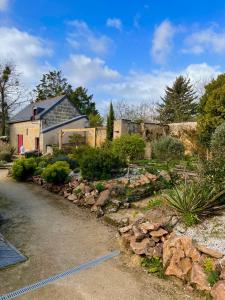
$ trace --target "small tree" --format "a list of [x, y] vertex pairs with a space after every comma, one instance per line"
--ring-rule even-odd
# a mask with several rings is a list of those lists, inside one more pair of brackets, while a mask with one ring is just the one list
[[64, 94], [69, 96], [72, 92], [72, 87], [67, 81], [67, 79], [62, 76], [62, 72], [60, 71], [55, 70], [53, 71], [49, 71], [49, 73], [43, 74], [41, 81], [40, 79], [40, 84], [37, 85], [34, 91], [37, 94], [36, 99], [37, 101], [44, 100]]
[[19, 75], [16, 70], [15, 66], [11, 63], [3, 63], [1, 64], [0, 65], [0, 109], [1, 129], [1, 133], [3, 136], [6, 135], [6, 126], [10, 112], [11, 112], [17, 107], [21, 100], [22, 94], [22, 90], [19, 78]]
[[114, 115], [114, 111], [113, 107], [112, 102], [110, 102], [109, 115], [108, 113], [107, 120], [107, 140], [111, 141], [113, 139], [114, 123], [115, 118]]
[[132, 135], [127, 134], [115, 139], [112, 144], [112, 146], [113, 152], [120, 156], [120, 157], [129, 161], [131, 161], [141, 159], [144, 157], [145, 149], [145, 142], [143, 138], [138, 134], [130, 134]]
[[205, 86], [205, 94], [201, 97], [200, 101], [199, 110], [199, 114], [197, 120], [197, 130], [201, 143], [208, 148], [210, 147], [211, 136], [217, 127], [221, 124], [225, 122], [225, 74], [221, 74], [216, 79], [212, 80], [209, 84]]
[[91, 113], [88, 117], [89, 117], [89, 121], [90, 127], [98, 127], [102, 126], [103, 122], [103, 119], [99, 113], [95, 114]]
[[184, 76], [180, 76], [176, 78], [176, 79], [172, 87], [167, 87], [165, 92], [165, 96], [166, 97], [162, 98], [163, 103], [159, 104], [157, 110], [159, 114], [159, 120], [164, 123], [179, 122], [188, 121], [193, 120], [197, 112], [198, 105], [195, 101], [197, 98], [195, 91], [194, 91], [189, 79], [182, 77]]

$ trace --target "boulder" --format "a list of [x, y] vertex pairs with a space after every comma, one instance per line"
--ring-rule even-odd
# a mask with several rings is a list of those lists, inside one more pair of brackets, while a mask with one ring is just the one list
[[145, 223], [141, 223], [139, 226], [139, 229], [144, 233], [146, 233], [150, 231], [157, 230], [159, 229], [160, 225], [159, 223], [143, 222]]
[[68, 200], [73, 202], [73, 201], [77, 200], [77, 199], [76, 195], [72, 194], [70, 194], [67, 198]]
[[218, 259], [222, 258], [224, 255], [221, 253], [217, 251], [206, 247], [207, 246], [201, 245], [196, 245], [196, 247], [199, 251], [212, 257]]
[[122, 234], [126, 233], [132, 229], [132, 225], [130, 225], [120, 228], [119, 229], [120, 234]]
[[134, 226], [132, 228], [134, 235], [134, 236], [136, 239], [136, 241], [140, 241], [144, 239], [145, 235], [138, 227]]
[[212, 295], [214, 300], [224, 300], [225, 298], [225, 281], [220, 280], [222, 281], [218, 281], [213, 287], [211, 291], [211, 295]]
[[95, 197], [92, 195], [87, 196], [84, 200], [84, 204], [88, 206], [91, 206], [95, 204]]
[[109, 200], [110, 198], [110, 192], [109, 190], [105, 190], [101, 192], [95, 204], [97, 206], [103, 207]]
[[195, 284], [197, 289], [205, 291], [210, 291], [210, 286], [207, 280], [207, 276], [204, 271], [202, 267], [198, 263], [194, 263], [192, 267], [190, 279], [191, 284]]
[[160, 228], [157, 230], [150, 231], [150, 235], [153, 237], [162, 237], [162, 236], [167, 234], [169, 233], [165, 230], [161, 228]]
[[149, 241], [149, 239], [147, 238], [144, 239], [140, 242], [136, 242], [136, 238], [134, 237], [133, 237], [130, 242], [130, 246], [134, 253], [138, 255], [142, 255], [146, 253], [149, 246], [150, 246]]

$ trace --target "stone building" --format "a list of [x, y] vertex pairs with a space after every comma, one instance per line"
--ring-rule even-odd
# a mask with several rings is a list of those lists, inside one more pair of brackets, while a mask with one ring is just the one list
[[66, 96], [62, 95], [57, 97], [33, 103], [30, 104], [10, 119], [9, 125], [10, 129], [10, 144], [16, 148], [19, 154], [21, 145], [23, 145], [26, 151], [37, 150], [45, 154], [48, 145], [58, 144], [58, 134], [59, 130], [69, 128], [84, 128], [89, 127], [89, 122], [87, 116], [82, 114], [69, 100]]

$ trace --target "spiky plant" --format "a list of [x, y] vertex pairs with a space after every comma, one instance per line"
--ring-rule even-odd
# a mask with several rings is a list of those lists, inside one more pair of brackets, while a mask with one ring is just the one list
[[188, 214], [195, 216], [197, 220], [199, 220], [204, 217], [221, 214], [225, 207], [225, 190], [217, 191], [211, 186], [204, 183], [199, 182], [197, 183], [194, 182], [190, 183], [186, 183], [179, 187], [175, 187], [171, 190], [168, 191], [165, 197], [169, 205], [175, 209], [180, 214], [184, 217]]

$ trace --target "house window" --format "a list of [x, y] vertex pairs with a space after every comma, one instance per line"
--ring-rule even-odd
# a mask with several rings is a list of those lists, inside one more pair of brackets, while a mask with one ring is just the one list
[[35, 139], [35, 150], [38, 150], [39, 152], [40, 146], [39, 139], [37, 136]]

